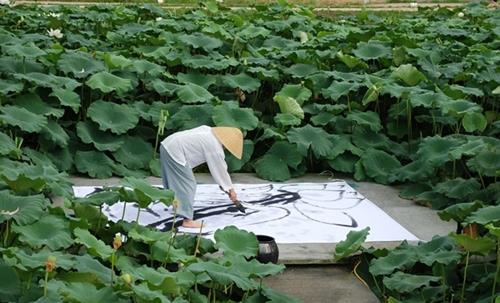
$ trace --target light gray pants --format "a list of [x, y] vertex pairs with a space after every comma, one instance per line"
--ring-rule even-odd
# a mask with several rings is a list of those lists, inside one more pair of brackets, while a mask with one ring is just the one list
[[183, 166], [175, 161], [168, 153], [166, 149], [161, 144], [160, 149], [160, 157], [161, 173], [164, 188], [173, 190], [175, 194], [175, 198], [179, 201], [179, 204], [176, 211], [177, 215], [189, 219], [193, 219], [193, 208], [194, 200], [197, 184], [191, 167], [187, 164]]

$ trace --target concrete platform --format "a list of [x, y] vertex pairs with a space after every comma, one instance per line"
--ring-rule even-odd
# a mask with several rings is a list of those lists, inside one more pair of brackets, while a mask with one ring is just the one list
[[[374, 203], [409, 231], [424, 241], [430, 240], [434, 235], [445, 235], [455, 229], [454, 223], [441, 221], [437, 215], [436, 211], [418, 205], [411, 201], [399, 198], [397, 188], [369, 182], [357, 182], [351, 179], [334, 176], [338, 179], [343, 179], [368, 199]], [[279, 245], [280, 255], [280, 262], [286, 264], [325, 264], [332, 263], [332, 255], [335, 248], [335, 244], [321, 244], [305, 244], [301, 245], [291, 244], [283, 244]], [[113, 178], [101, 180], [76, 177], [72, 177], [71, 180], [75, 185], [82, 186], [86, 185], [90, 186], [97, 185], [117, 185], [121, 182], [119, 178]], [[267, 183], [267, 181], [258, 178], [253, 174], [232, 174], [233, 183]], [[330, 181], [329, 177], [322, 175], [309, 174], [302, 177], [289, 180], [284, 183], [303, 182], [326, 182]], [[399, 240], [398, 242], [369, 242], [365, 243], [366, 248], [372, 246], [379, 248], [392, 248], [400, 244]], [[199, 184], [215, 183], [209, 174], [196, 174], [196, 178]], [[147, 180], [152, 184], [161, 184], [161, 179], [152, 177]]]

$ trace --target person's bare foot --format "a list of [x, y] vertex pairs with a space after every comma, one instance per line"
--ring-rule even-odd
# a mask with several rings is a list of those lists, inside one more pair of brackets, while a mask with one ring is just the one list
[[184, 219], [182, 225], [182, 227], [189, 228], [200, 228], [202, 226], [202, 222], [201, 221], [197, 221], [188, 219]]

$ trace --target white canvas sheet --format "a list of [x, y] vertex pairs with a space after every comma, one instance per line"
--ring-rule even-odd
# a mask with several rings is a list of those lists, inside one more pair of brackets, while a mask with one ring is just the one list
[[[336, 243], [344, 239], [349, 231], [362, 229], [369, 226], [370, 232], [367, 241], [396, 241], [405, 240], [414, 241], [418, 239], [373, 203], [365, 198], [345, 182], [340, 180], [327, 183], [248, 184], [235, 184], [239, 199], [252, 206], [247, 208], [246, 214], [239, 212], [225, 194], [214, 184], [198, 185], [194, 207], [195, 219], [204, 220], [203, 234], [211, 239], [215, 231], [228, 225], [233, 225], [245, 230], [274, 237], [277, 243]], [[160, 203], [156, 203], [148, 208], [141, 210], [139, 223], [165, 230], [172, 227], [173, 210]], [[120, 202], [111, 206], [104, 206], [103, 211], [113, 222], [121, 219], [124, 204]], [[137, 214], [137, 206], [133, 203], [127, 203], [124, 220], [135, 221]], [[77, 197], [82, 197], [95, 191], [99, 187], [78, 186], [73, 188]], [[183, 232], [197, 233], [198, 230], [178, 228]]]

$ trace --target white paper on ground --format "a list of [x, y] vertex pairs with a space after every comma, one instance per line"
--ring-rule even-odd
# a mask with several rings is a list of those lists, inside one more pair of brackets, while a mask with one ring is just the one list
[[[337, 243], [345, 239], [349, 231], [362, 229], [369, 226], [370, 232], [367, 238], [368, 242], [400, 241], [405, 240], [414, 241], [418, 239], [373, 203], [365, 198], [344, 181], [339, 180], [326, 183], [239, 184], [234, 185], [239, 199], [254, 207], [246, 209], [246, 215], [239, 212], [225, 194], [214, 184], [198, 184], [194, 205], [195, 219], [204, 221], [203, 235], [213, 239], [213, 233], [218, 229], [231, 225], [256, 233], [274, 237], [277, 243]], [[171, 227], [173, 216], [172, 207], [167, 207], [161, 203], [155, 203], [147, 209], [141, 209], [139, 223], [163, 230]], [[120, 202], [110, 206], [104, 205], [103, 212], [112, 222], [121, 219], [124, 204]], [[128, 221], [135, 221], [138, 209], [135, 203], [127, 203], [124, 219]], [[90, 186], [74, 186], [74, 192], [76, 197], [83, 197], [100, 187]], [[182, 232], [198, 233], [197, 229], [178, 229]]]

